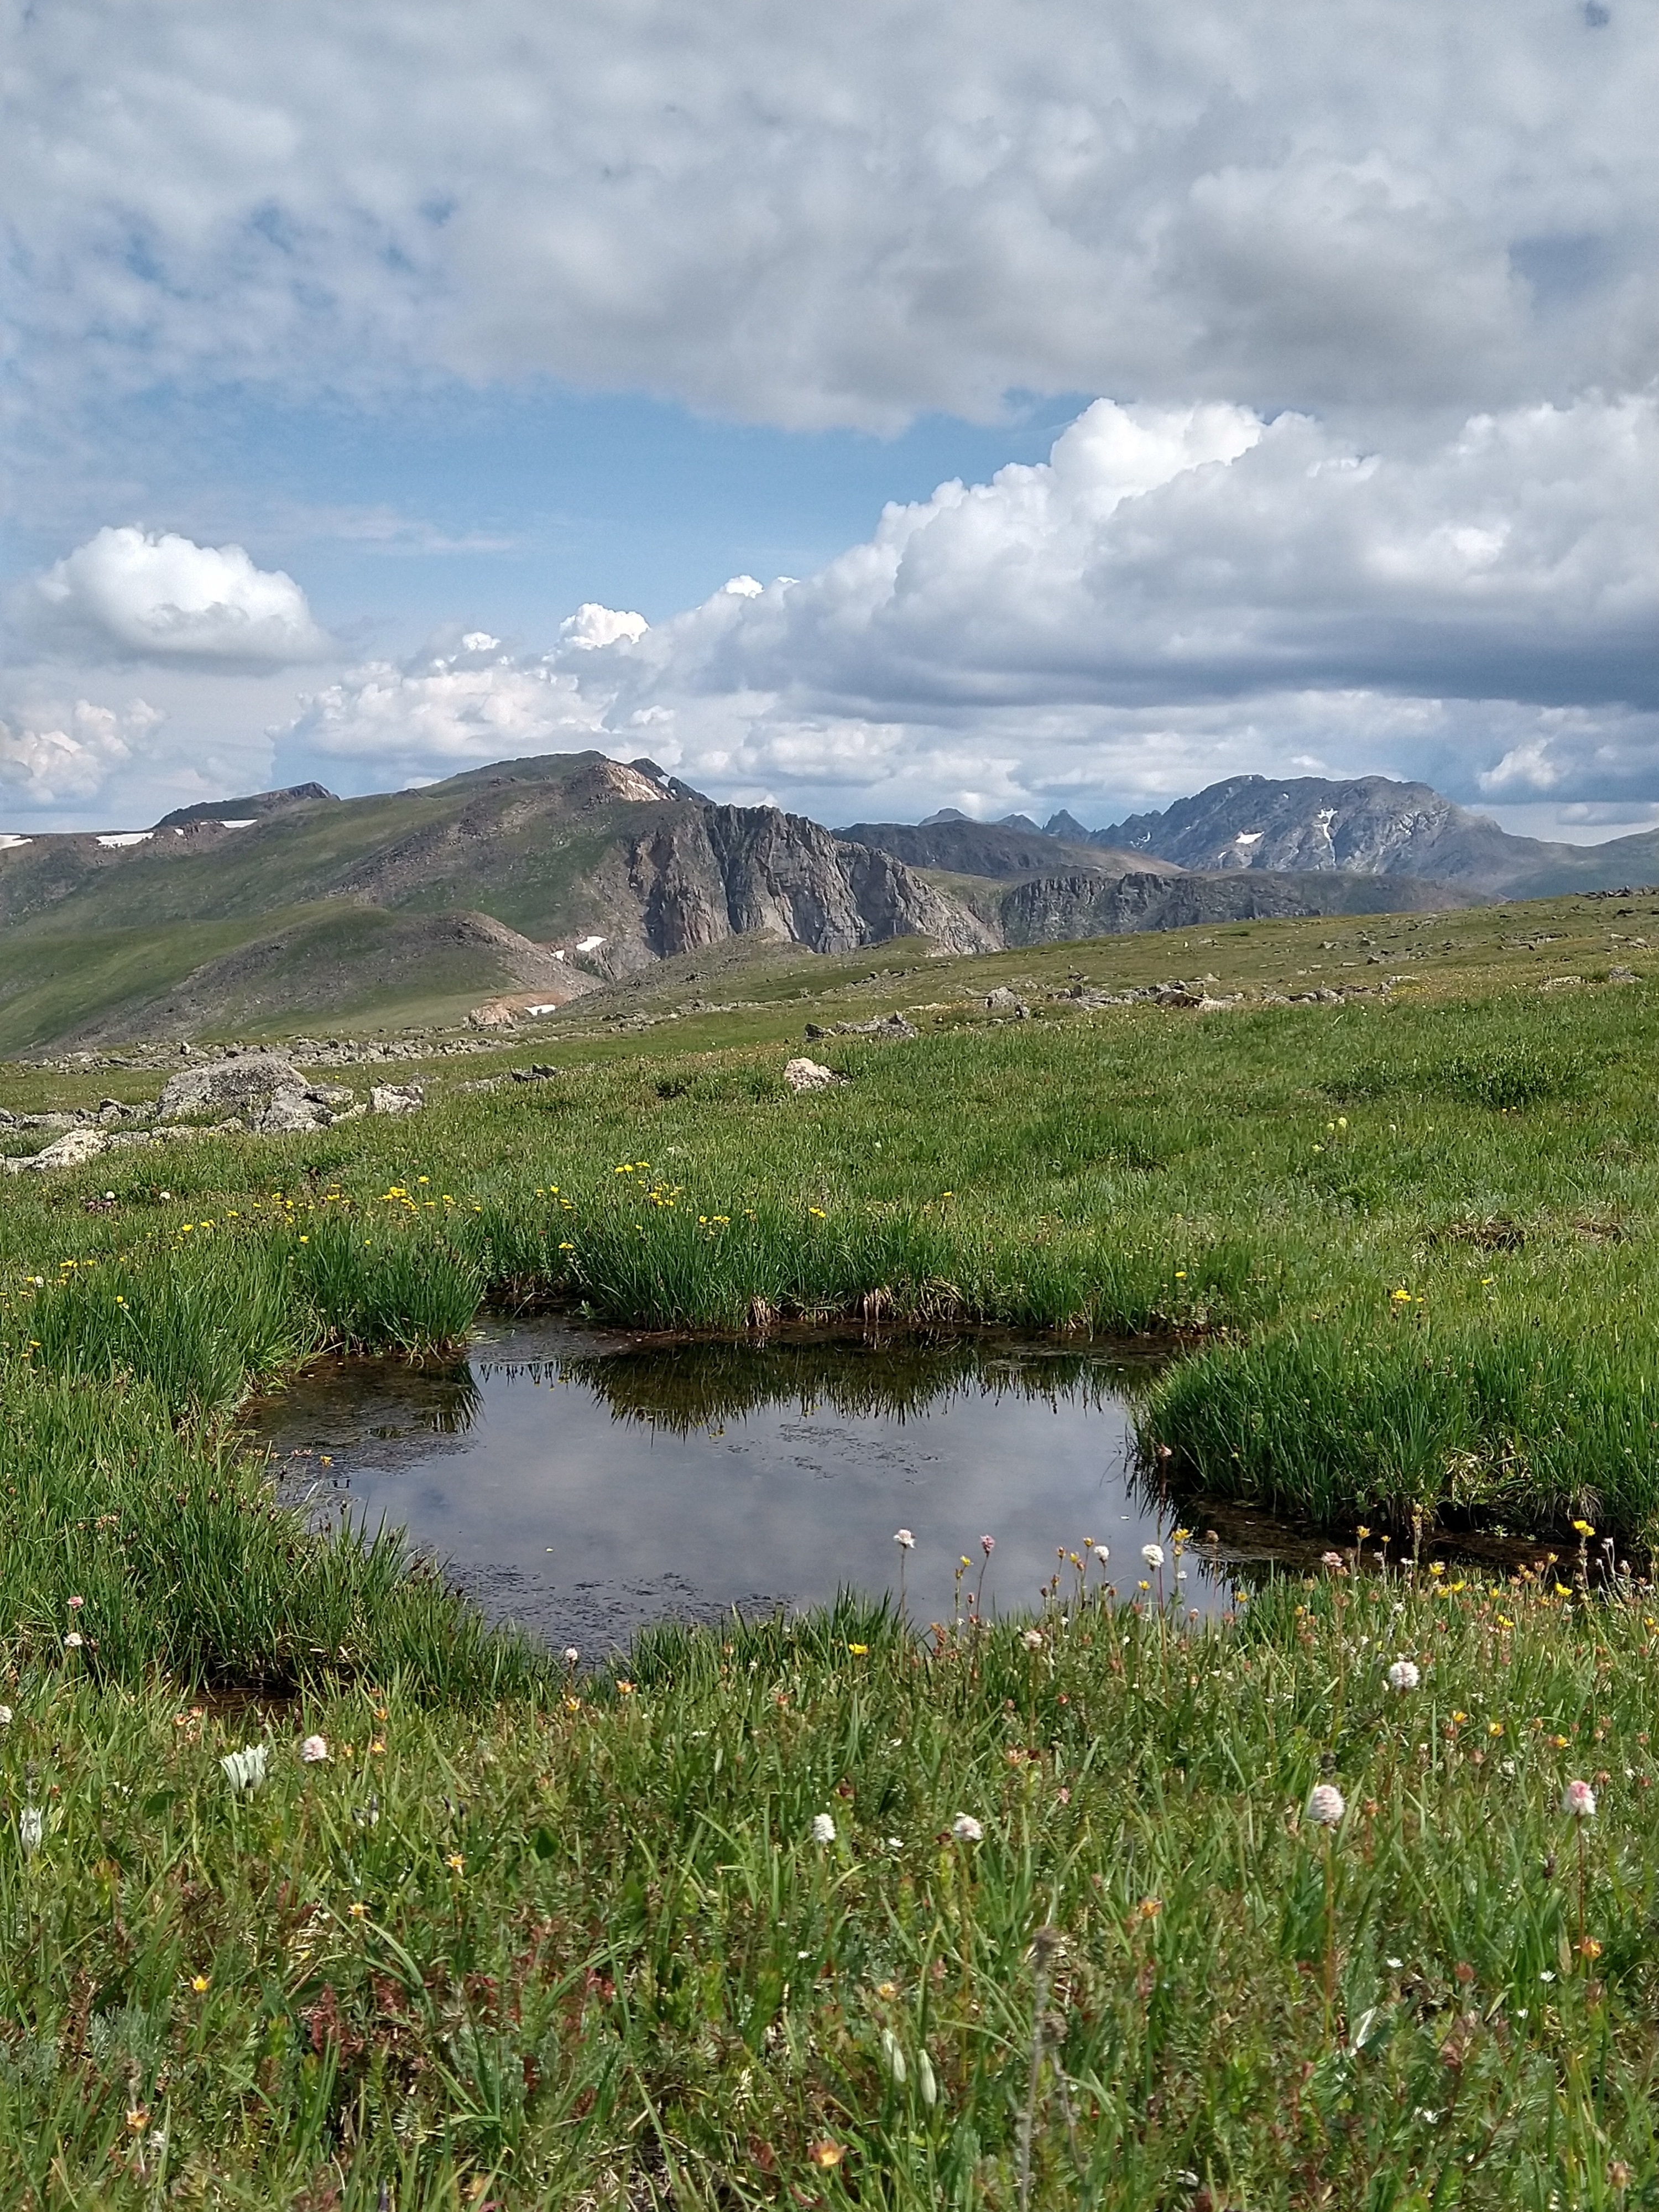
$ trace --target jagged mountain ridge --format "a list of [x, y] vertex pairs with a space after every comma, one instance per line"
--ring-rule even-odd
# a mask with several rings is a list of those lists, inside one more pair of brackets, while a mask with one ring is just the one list
[[1589, 848], [1517, 836], [1424, 784], [1372, 776], [1340, 781], [1311, 777], [1278, 781], [1253, 775], [1229, 778], [1158, 811], [1133, 815], [1091, 833], [1066, 811], [1052, 817], [1044, 832], [1060, 840], [1131, 851], [1202, 871], [1312, 872], [1409, 877], [1445, 884], [1476, 897], [1533, 896], [1650, 879], [1659, 866], [1659, 834], [1645, 832]]

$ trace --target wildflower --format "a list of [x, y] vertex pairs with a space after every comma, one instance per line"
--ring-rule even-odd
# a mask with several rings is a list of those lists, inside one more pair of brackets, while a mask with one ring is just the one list
[[957, 1841], [964, 1843], [977, 1843], [982, 1840], [983, 1832], [981, 1824], [972, 1816], [964, 1813], [958, 1814], [953, 1821], [951, 1832]]
[[76, 1650], [82, 1648], [84, 1644], [84, 1638], [78, 1632], [70, 1632], [65, 1635], [63, 1640], [64, 1649]]
[[326, 1739], [320, 1735], [311, 1735], [304, 1738], [300, 1747], [300, 1759], [303, 1764], [325, 1763], [330, 1756]]
[[908, 1528], [902, 1528], [896, 1532], [893, 1540], [903, 1550], [908, 1551], [915, 1547], [915, 1540], [912, 1532]]
[[841, 2163], [845, 2154], [843, 2147], [826, 2137], [813, 2143], [809, 2149], [809, 2156], [816, 2165], [826, 2170], [833, 2169]]
[[811, 1838], [817, 1844], [826, 1845], [836, 1841], [836, 1830], [834, 1820], [827, 1812], [821, 1812], [812, 1817], [810, 1830]]
[[1576, 1779], [1569, 1781], [1564, 1791], [1561, 1802], [1563, 1811], [1577, 1820], [1593, 1818], [1596, 1812], [1596, 1800], [1594, 1790], [1588, 1782]]
[[1387, 1679], [1391, 1687], [1398, 1692], [1406, 1692], [1417, 1688], [1420, 1682], [1420, 1673], [1416, 1664], [1409, 1659], [1402, 1657], [1396, 1660], [1388, 1669]]
[[349, 1916], [355, 1919], [361, 1920], [368, 1917], [368, 1908], [366, 1903], [360, 1901], [354, 1901], [349, 1908]]
[[198, 1995], [205, 1993], [210, 1985], [207, 1975], [198, 1973], [191, 1978], [191, 1989]]
[[1583, 1938], [1577, 1947], [1580, 1953], [1586, 1960], [1594, 1960], [1601, 1955], [1602, 1948], [1598, 1940], [1587, 1936]]
[[1576, 1518], [1571, 1524], [1575, 1530], [1586, 1537], [1594, 1535], [1595, 1532], [1594, 1527], [1584, 1520]]
[[1334, 1829], [1341, 1823], [1346, 1813], [1346, 1802], [1339, 1789], [1332, 1784], [1319, 1784], [1312, 1790], [1307, 1802], [1307, 1817], [1317, 1825]]
[[150, 2118], [149, 2108], [135, 2106], [126, 2112], [125, 2118], [128, 2129], [134, 2133], [142, 2133], [148, 2128]]
[[1036, 1651], [1043, 1649], [1044, 1638], [1040, 1630], [1031, 1627], [1024, 1632], [1021, 1638], [1021, 1643], [1027, 1650]]
[[45, 1825], [43, 1810], [37, 1807], [27, 1804], [19, 1815], [18, 1825], [20, 1846], [25, 1858], [30, 1857], [44, 1840]]
[[1100, 1565], [1103, 1566], [1109, 1563], [1110, 1555], [1109, 1547], [1103, 1544], [1092, 1547], [1092, 1555]]
[[453, 1852], [446, 1856], [444, 1863], [458, 1877], [465, 1874], [465, 1855], [459, 1852]]
[[848, 1652], [854, 1656], [867, 1656], [870, 1648], [866, 1644], [849, 1642], [847, 1647]]
[[981, 1535], [981, 1543], [982, 1553], [988, 1559], [994, 1548], [995, 1540], [989, 1534]]
[[630, 1696], [635, 1692], [635, 1686], [632, 1680], [618, 1679], [615, 1686], [618, 1694], [624, 1697]]
[[580, 1656], [579, 1648], [573, 1644], [565, 1647], [562, 1656], [566, 1665], [574, 1668], [578, 1663]]
[[83, 1607], [85, 1603], [84, 1596], [80, 1595], [71, 1595], [67, 1601], [70, 1610], [78, 1610]]
[[1148, 1569], [1161, 1569], [1164, 1564], [1164, 1555], [1162, 1547], [1153, 1541], [1142, 1547], [1141, 1556]]
[[8, 1705], [0, 1705], [0, 1729], [12, 1724], [14, 1717], [13, 1709]]
[[262, 1742], [231, 1753], [222, 1757], [220, 1762], [234, 1792], [252, 1794], [262, 1785], [266, 1777], [269, 1752], [268, 1746]]
[[1338, 1572], [1344, 1571], [1345, 1563], [1340, 1553], [1334, 1548], [1322, 1554], [1319, 1564], [1328, 1570]]

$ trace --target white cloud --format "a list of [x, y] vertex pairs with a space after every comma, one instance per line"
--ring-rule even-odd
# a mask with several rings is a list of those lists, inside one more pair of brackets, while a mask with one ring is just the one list
[[1645, 380], [1659, 335], [1659, 161], [1650, 94], [1659, 16], [1631, 3], [1592, 10], [1559, 0], [1193, 1], [1179, 8], [1101, 7], [1097, 0], [934, 0], [810, 10], [728, 0], [580, 11], [496, 0], [453, 11], [298, 0], [261, 16], [82, 1], [14, 14], [0, 179], [9, 216], [19, 370], [41, 404], [56, 382], [204, 375], [363, 388], [447, 370], [485, 382], [544, 374], [789, 424], [890, 427], [928, 407], [986, 416], [1010, 389], [1240, 398], [1259, 405], [1489, 405]]
[[[339, 681], [302, 700], [300, 715], [276, 735], [289, 753], [355, 761], [381, 776], [399, 774], [405, 781], [506, 758], [544, 751], [578, 750], [602, 742], [601, 711], [583, 700], [577, 678], [559, 667], [555, 656], [522, 659], [486, 633], [471, 633], [453, 653], [422, 655], [404, 665], [374, 661], [349, 671]], [[593, 652], [595, 644], [572, 640], [574, 650]]]
[[127, 763], [163, 718], [158, 710], [142, 700], [132, 701], [123, 709], [112, 709], [80, 698], [70, 703], [40, 703], [0, 718], [0, 789], [30, 808], [85, 801], [100, 793], [115, 770]]
[[1242, 769], [1356, 774], [1384, 766], [1469, 792], [1615, 798], [1659, 765], [1659, 700], [1650, 647], [1659, 567], [1648, 498], [1659, 464], [1659, 404], [1631, 398], [1476, 416], [1437, 447], [1360, 453], [1311, 418], [1207, 404], [1157, 409], [1097, 402], [1058, 440], [1049, 461], [885, 510], [876, 532], [808, 580], [718, 590], [703, 605], [637, 632], [590, 607], [565, 624], [553, 653], [526, 658], [503, 648], [359, 672], [315, 701], [285, 743], [412, 767], [584, 744], [653, 757], [722, 796], [773, 797], [823, 813], [926, 811], [945, 797], [975, 811], [1165, 798]]
[[560, 624], [560, 637], [566, 645], [586, 649], [602, 647], [622, 640], [636, 641], [650, 627], [643, 617], [635, 612], [614, 611], [595, 602], [585, 603]]
[[23, 617], [44, 635], [129, 658], [247, 664], [281, 664], [314, 659], [328, 649], [329, 641], [313, 619], [302, 589], [286, 572], [259, 570], [240, 545], [203, 546], [179, 535], [107, 526], [37, 579]]

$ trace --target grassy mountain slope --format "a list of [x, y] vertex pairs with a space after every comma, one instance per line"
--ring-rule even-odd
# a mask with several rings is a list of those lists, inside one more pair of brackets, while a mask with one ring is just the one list
[[152, 1032], [280, 1029], [323, 1020], [425, 1020], [507, 990], [559, 1000], [587, 982], [732, 936], [770, 935], [835, 951], [920, 933], [959, 952], [987, 949], [993, 940], [981, 924], [887, 856], [837, 842], [817, 824], [769, 809], [718, 807], [643, 763], [630, 768], [591, 753], [532, 758], [471, 772], [425, 789], [349, 800], [298, 799], [235, 831], [214, 820], [157, 829], [141, 842], [115, 844], [94, 836], [33, 838], [0, 853], [0, 1050]]

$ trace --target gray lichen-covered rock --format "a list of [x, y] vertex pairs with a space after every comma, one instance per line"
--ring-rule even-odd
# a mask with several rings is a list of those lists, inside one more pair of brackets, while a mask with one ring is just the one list
[[109, 1140], [101, 1130], [88, 1127], [70, 1130], [46, 1146], [40, 1153], [21, 1159], [7, 1158], [3, 1164], [9, 1172], [46, 1172], [80, 1166], [106, 1151]]
[[329, 1126], [335, 1109], [350, 1105], [352, 1092], [337, 1086], [312, 1085], [283, 1054], [255, 1051], [184, 1069], [169, 1079], [158, 1103], [157, 1118], [164, 1122], [194, 1115], [232, 1115], [250, 1130], [260, 1133], [289, 1133]]
[[370, 1109], [376, 1115], [401, 1115], [420, 1111], [424, 1103], [423, 1086], [417, 1083], [400, 1085], [375, 1085], [370, 1091]]
[[276, 1093], [289, 1091], [303, 1094], [307, 1088], [306, 1079], [285, 1055], [267, 1052], [252, 1052], [181, 1070], [167, 1082], [156, 1107], [158, 1120], [171, 1121], [190, 1115], [263, 1112]]
[[792, 1091], [799, 1093], [820, 1091], [844, 1085], [849, 1079], [805, 1056], [792, 1059], [784, 1068], [784, 1080]]

